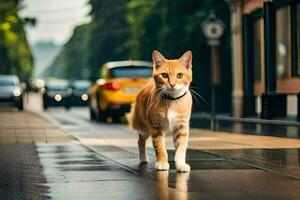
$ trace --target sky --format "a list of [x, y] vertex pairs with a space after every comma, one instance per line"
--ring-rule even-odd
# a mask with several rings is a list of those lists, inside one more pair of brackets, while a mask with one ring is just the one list
[[39, 41], [53, 42], [58, 45], [63, 45], [69, 39], [72, 34], [73, 29], [80, 24], [86, 23], [90, 21], [88, 14], [90, 10], [90, 7], [87, 0], [23, 0], [23, 4], [24, 8], [21, 10], [20, 15], [24, 17], [27, 16], [34, 17], [37, 19], [37, 23], [35, 27], [27, 25], [25, 29], [27, 33], [27, 37], [31, 45]]

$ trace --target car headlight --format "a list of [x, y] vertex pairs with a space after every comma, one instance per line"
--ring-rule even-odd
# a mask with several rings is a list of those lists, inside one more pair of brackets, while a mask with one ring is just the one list
[[62, 96], [60, 94], [56, 94], [54, 98], [57, 102], [60, 102], [62, 100]]
[[41, 88], [45, 86], [45, 81], [41, 79], [37, 79], [35, 84], [36, 84], [37, 89], [38, 88]]
[[20, 89], [16, 89], [13, 91], [13, 95], [16, 97], [19, 97], [21, 94], [21, 90]]
[[82, 96], [81, 94], [81, 98], [83, 101], [87, 101], [88, 99], [88, 95], [87, 94], [83, 94]]
[[43, 87], [38, 91], [42, 94], [45, 94], [46, 93], [46, 89]]

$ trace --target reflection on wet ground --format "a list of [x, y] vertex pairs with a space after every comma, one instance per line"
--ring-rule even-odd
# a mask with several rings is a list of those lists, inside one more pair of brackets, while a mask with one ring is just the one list
[[180, 200], [191, 199], [298, 199], [300, 194], [299, 149], [266, 150], [262, 149], [228, 150], [211, 150], [207, 151], [193, 150], [188, 151], [187, 161], [193, 169], [190, 173], [177, 173], [172, 162], [175, 151], [169, 150], [171, 170], [156, 172], [154, 168], [154, 157], [150, 155], [150, 164], [139, 165], [137, 155], [114, 146], [96, 146], [99, 154], [79, 144], [55, 144], [16, 144], [0, 145], [0, 199], [176, 199]]
[[49, 188], [47, 193], [45, 195], [51, 199], [141, 199], [159, 199], [159, 193], [154, 182], [139, 178], [136, 174], [122, 166], [90, 150], [79, 144], [38, 144], [37, 149], [40, 160], [43, 166], [44, 173], [47, 183], [43, 184]]
[[46, 195], [48, 192], [48, 187], [43, 184], [47, 182], [43, 174], [43, 168], [39, 160], [34, 144], [1, 144], [0, 147], [0, 200], [13, 199], [39, 199], [37, 200], [47, 199]]
[[296, 179], [300, 180], [300, 149], [296, 149], [290, 148], [292, 149], [247, 149], [225, 150], [209, 150], [209, 152], [239, 160], [240, 161], [250, 163], [254, 166], [255, 165], [259, 166], [267, 170], [272, 171], [289, 176], [293, 177]]
[[[300, 199], [300, 182], [297, 176], [285, 172], [284, 168], [294, 166], [289, 164], [291, 159], [295, 166], [295, 159], [297, 149], [283, 149], [265, 150], [260, 148], [273, 148], [277, 146], [298, 148], [291, 140], [283, 142], [281, 138], [254, 137], [244, 137], [239, 135], [215, 133], [213, 138], [208, 132], [198, 130], [198, 133], [191, 134], [190, 147], [204, 150], [188, 150], [187, 155], [187, 161], [193, 169], [190, 173], [176, 173], [173, 161], [174, 151], [170, 150], [169, 155], [171, 170], [167, 172], [155, 172], [153, 151], [148, 151], [151, 163], [144, 165], [139, 165], [135, 137], [129, 132], [125, 126], [118, 125], [98, 124], [91, 123], [79, 117], [75, 119], [68, 117], [79, 125], [75, 127], [66, 127], [84, 144], [99, 154], [94, 157], [92, 152], [86, 149], [81, 151], [82, 158], [70, 150], [55, 157], [56, 166], [51, 168], [55, 173], [63, 175], [68, 182], [54, 182], [47, 166], [45, 170], [52, 181], [48, 184], [51, 197], [72, 197], [85, 198], [108, 199], [209, 199]], [[101, 167], [96, 163], [109, 163], [108, 167]], [[80, 187], [81, 194], [77, 194], [76, 187]], [[95, 179], [83, 178], [88, 174]], [[209, 142], [214, 144], [207, 151]], [[215, 149], [224, 149], [225, 145], [227, 150], [212, 150]], [[79, 181], [77, 177], [82, 177], [83, 181]], [[68, 154], [75, 159], [68, 159]], [[237, 131], [241, 126], [235, 126]], [[115, 170], [109, 170], [112, 165]], [[91, 158], [94, 162], [84, 158]], [[251, 147], [255, 149], [250, 150], [246, 149]], [[75, 174], [75, 178], [69, 176]], [[66, 191], [60, 189], [62, 186]], [[91, 165], [91, 172], [88, 165]], [[233, 151], [231, 147], [236, 147]], [[82, 160], [87, 166], [83, 165]], [[288, 172], [292, 171], [291, 167]], [[75, 188], [74, 192], [71, 187]], [[46, 164], [49, 162], [41, 162]]]
[[[150, 180], [157, 183], [157, 187], [160, 194], [161, 199], [250, 199], [299, 199], [300, 195], [300, 181], [291, 176], [280, 173], [274, 170], [267, 170], [257, 164], [253, 164], [250, 162], [241, 161], [228, 156], [223, 156], [221, 152], [209, 152], [197, 150], [189, 150], [187, 154], [187, 161], [191, 166], [193, 170], [189, 173], [176, 173], [173, 161], [174, 151], [169, 151], [169, 157], [171, 169], [169, 172], [156, 172], [154, 168], [154, 157], [150, 156], [151, 162], [147, 164], [138, 165], [137, 157], [133, 159], [125, 157], [118, 157], [117, 154], [122, 151], [124, 156], [124, 150], [117, 147], [111, 147], [112, 151], [109, 152], [109, 155], [114, 157], [116, 162], [133, 170], [137, 171], [139, 177], [143, 179]], [[105, 156], [108, 150], [107, 145], [102, 152], [101, 146], [94, 146], [93, 148]], [[164, 189], [169, 187], [169, 190]]]
[[176, 199], [180, 200], [191, 199], [298, 199], [300, 198], [299, 149], [266, 150], [262, 149], [238, 150], [211, 150], [207, 151], [193, 150], [188, 150], [187, 161], [193, 169], [190, 173], [177, 173], [173, 164], [174, 151], [169, 150], [171, 170], [156, 172], [154, 168], [154, 156], [150, 155], [150, 164], [139, 165], [136, 154], [114, 146], [95, 146], [94, 148], [99, 154], [77, 143], [68, 144], [64, 143], [54, 144], [20, 144], [0, 145], [0, 199]]

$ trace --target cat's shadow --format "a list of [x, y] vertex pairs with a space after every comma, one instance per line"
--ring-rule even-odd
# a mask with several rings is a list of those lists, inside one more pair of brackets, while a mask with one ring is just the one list
[[140, 163], [137, 168], [138, 173], [142, 175], [146, 173], [148, 171], [149, 167], [148, 168], [148, 163]]

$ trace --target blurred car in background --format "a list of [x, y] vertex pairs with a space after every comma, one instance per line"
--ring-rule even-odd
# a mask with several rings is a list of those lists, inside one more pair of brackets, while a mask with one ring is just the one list
[[88, 97], [87, 92], [87, 91], [91, 85], [91, 82], [88, 80], [75, 80], [77, 81], [73, 81], [71, 85], [72, 90], [72, 94], [71, 101], [72, 106], [87, 106]]
[[39, 92], [41, 89], [45, 87], [45, 81], [43, 79], [35, 78], [31, 78], [29, 81], [27, 91], [35, 92]]
[[48, 107], [57, 106], [62, 106], [68, 109], [71, 107], [71, 100], [72, 90], [70, 87], [69, 81], [65, 80], [60, 80], [55, 79], [47, 81], [46, 81], [44, 89], [42, 90], [43, 96], [43, 104], [45, 111]]
[[23, 109], [23, 92], [21, 87], [20, 86], [20, 82], [18, 77], [14, 75], [0, 75], [0, 102], [3, 102], [12, 104], [18, 108], [18, 110], [22, 111]]
[[131, 103], [135, 101], [136, 96], [142, 87], [151, 80], [152, 72], [152, 63], [144, 61], [135, 61], [131, 60], [129, 61], [125, 61], [109, 62], [103, 65], [100, 72], [100, 78], [89, 88], [88, 92], [89, 100], [90, 118], [93, 120], [97, 120], [105, 122], [107, 121], [107, 117], [112, 117], [114, 121], [118, 121], [120, 117], [130, 110]]

